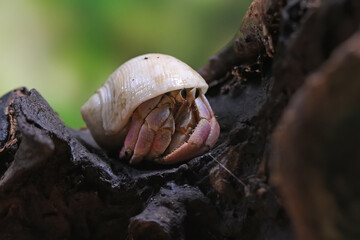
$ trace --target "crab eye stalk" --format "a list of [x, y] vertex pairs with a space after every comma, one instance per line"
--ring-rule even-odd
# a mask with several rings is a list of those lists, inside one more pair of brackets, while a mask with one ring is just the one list
[[195, 99], [199, 97], [200, 93], [200, 91], [197, 87], [196, 90], [195, 95]]
[[186, 88], [183, 88], [180, 92], [181, 97], [185, 100], [187, 96], [187, 92]]

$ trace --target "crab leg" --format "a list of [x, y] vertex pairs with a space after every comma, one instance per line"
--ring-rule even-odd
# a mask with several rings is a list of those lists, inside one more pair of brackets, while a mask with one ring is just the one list
[[120, 158], [126, 158], [132, 155], [140, 130], [144, 122], [144, 120], [151, 111], [157, 106], [161, 99], [161, 96], [159, 96], [143, 103], [138, 107], [134, 113], [132, 118], [130, 127], [124, 142], [124, 146], [120, 152]]
[[[171, 135], [173, 134], [175, 127], [174, 120], [170, 110], [173, 104], [171, 100], [168, 96], [164, 95], [160, 101], [155, 101], [152, 103], [146, 105], [152, 106], [156, 103], [158, 104], [150, 112], [147, 110], [151, 107], [145, 109], [141, 108], [137, 110], [140, 117], [135, 117], [132, 121], [129, 132], [126, 138], [123, 148], [120, 153], [120, 157], [131, 157], [130, 162], [132, 164], [140, 162], [145, 158], [157, 157], [163, 153], [168, 146], [171, 140]], [[144, 120], [145, 113], [147, 115]]]
[[214, 146], [218, 139], [220, 132], [220, 128], [219, 124], [214, 116], [210, 121], [210, 127], [211, 129], [209, 134], [205, 142], [205, 145], [210, 147], [211, 149]]
[[158, 130], [154, 138], [153, 142], [152, 147], [149, 153], [146, 157], [146, 159], [153, 159], [158, 157], [165, 152], [169, 145], [172, 140], [172, 136], [175, 130], [175, 124], [174, 119], [172, 115], [169, 115], [168, 119], [166, 121], [162, 127]]
[[[210, 117], [206, 119], [210, 119], [210, 126], [211, 130], [206, 140], [205, 145], [210, 146], [211, 149], [215, 144], [219, 136], [220, 132], [220, 127], [216, 119], [209, 103], [206, 97], [202, 94], [201, 95], [201, 102], [197, 102], [198, 111], [200, 119], [201, 118], [206, 118], [206, 116], [209, 116]], [[205, 110], [201, 110], [202, 107], [206, 108], [208, 111], [209, 115], [201, 115], [201, 113], [205, 113]]]

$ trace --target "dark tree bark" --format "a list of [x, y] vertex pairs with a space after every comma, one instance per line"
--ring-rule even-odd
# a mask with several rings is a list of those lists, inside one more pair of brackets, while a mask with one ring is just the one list
[[17, 89], [3, 96], [0, 101], [0, 239], [301, 239], [359, 239], [360, 219], [357, 173], [359, 169], [360, 115], [360, 1], [356, 0], [255, 0], [246, 14], [234, 39], [199, 71], [209, 83], [208, 98], [221, 126], [221, 133], [218, 144], [211, 151], [184, 164], [165, 166], [149, 163], [132, 166], [99, 148], [86, 129], [76, 130], [66, 127], [47, 103], [36, 90]]

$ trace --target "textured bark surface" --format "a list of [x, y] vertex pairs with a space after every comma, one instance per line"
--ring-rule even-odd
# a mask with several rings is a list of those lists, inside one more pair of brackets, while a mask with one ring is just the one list
[[358, 32], [360, 21], [360, 2], [356, 0], [330, 0], [322, 2], [313, 0], [255, 0], [244, 18], [234, 39], [199, 71], [211, 86], [207, 95], [221, 126], [221, 135], [215, 149], [184, 164], [165, 166], [149, 163], [133, 166], [110, 155], [98, 147], [86, 129], [78, 130], [67, 128], [36, 90], [17, 89], [3, 96], [0, 103], [0, 239], [296, 239], [359, 239], [360, 220], [358, 187], [359, 154], [360, 130], [357, 124], [360, 120], [360, 37]]

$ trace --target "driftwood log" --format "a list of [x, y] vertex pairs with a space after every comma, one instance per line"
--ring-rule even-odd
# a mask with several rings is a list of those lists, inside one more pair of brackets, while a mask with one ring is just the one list
[[0, 239], [296, 239], [360, 239], [360, 183], [357, 178], [360, 167], [360, 0], [254, 0], [243, 20], [234, 39], [199, 71], [210, 84], [208, 98], [221, 126], [221, 135], [215, 149], [184, 164], [165, 166], [149, 163], [132, 166], [98, 147], [86, 129], [76, 130], [66, 127], [47, 103], [36, 90], [16, 89], [3, 96], [0, 101]]

